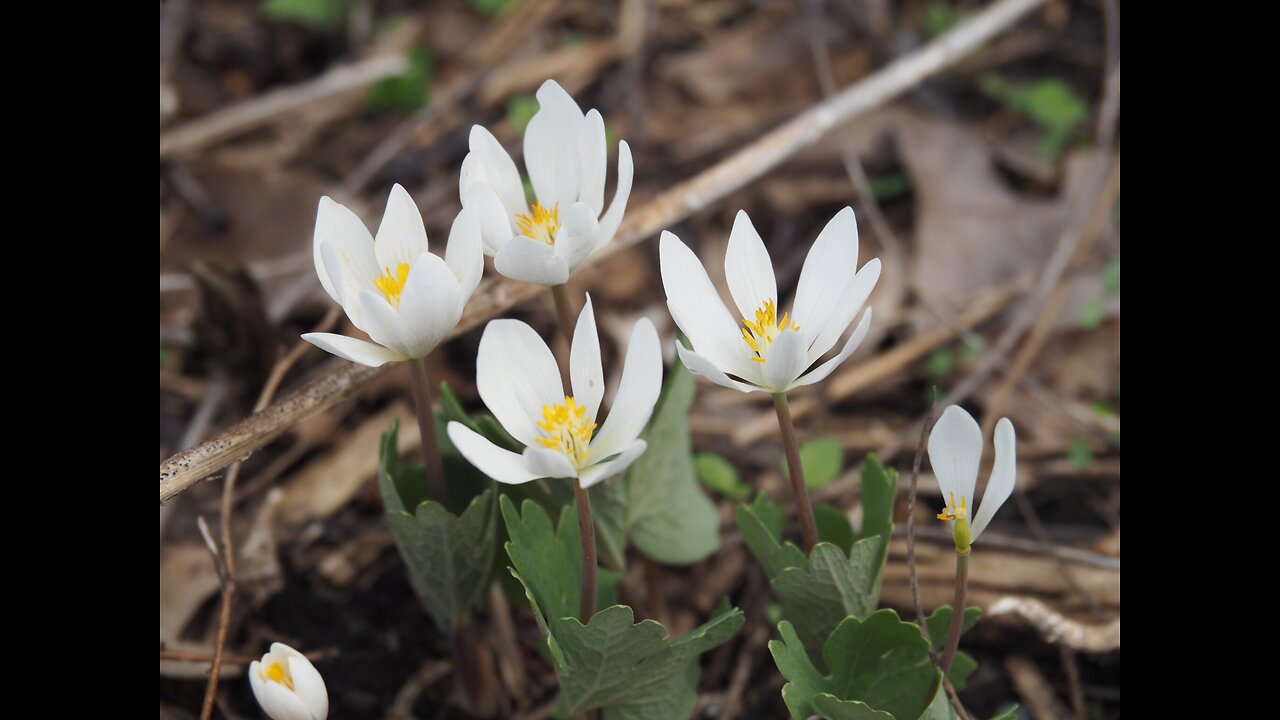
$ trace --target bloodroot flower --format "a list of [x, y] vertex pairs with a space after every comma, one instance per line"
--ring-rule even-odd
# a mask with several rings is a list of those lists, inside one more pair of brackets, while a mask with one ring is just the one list
[[957, 551], [964, 556], [1014, 490], [1016, 475], [1016, 439], [1014, 427], [1008, 418], [1002, 418], [995, 427], [995, 461], [981, 504], [975, 514], [970, 514], [976, 505], [975, 490], [984, 444], [981, 430], [974, 418], [957, 405], [947, 407], [933, 428], [928, 443], [930, 461], [946, 503], [945, 510], [937, 515], [938, 519], [951, 523]]
[[564, 284], [571, 273], [591, 254], [605, 247], [614, 238], [625, 211], [633, 180], [632, 156], [626, 141], [619, 142], [617, 190], [608, 211], [604, 213], [604, 191], [607, 167], [606, 131], [601, 114], [594, 108], [585, 114], [569, 94], [554, 81], [548, 79], [535, 94], [541, 107], [528, 124], [524, 138], [524, 160], [536, 198], [532, 204], [526, 203], [524, 186], [514, 161], [492, 134], [480, 125], [472, 127], [469, 142], [470, 150], [461, 167], [460, 189], [462, 206], [479, 214], [485, 253], [495, 257], [495, 269], [509, 278], [551, 287]]
[[744, 211], [739, 211], [732, 229], [725, 258], [725, 275], [740, 321], [726, 308], [697, 256], [672, 233], [664, 231], [659, 246], [662, 279], [673, 318], [692, 346], [676, 345], [681, 360], [690, 371], [730, 389], [778, 394], [823, 380], [851, 355], [869, 331], [872, 311], [868, 308], [841, 350], [833, 357], [813, 367], [834, 346], [862, 308], [879, 278], [880, 260], [873, 259], [857, 269], [858, 235], [853, 209], [845, 207], [824, 227], [805, 259], [791, 312], [781, 312], [772, 262], [762, 240]]
[[269, 652], [262, 656], [261, 660], [252, 662], [249, 668], [249, 678], [254, 695], [264, 712], [274, 720], [323, 720], [327, 718], [329, 706], [326, 686], [320, 674], [306, 657], [291, 647], [282, 643], [272, 643]]
[[312, 251], [317, 273], [326, 292], [342, 307], [353, 324], [369, 335], [373, 342], [331, 333], [307, 333], [301, 337], [320, 348], [351, 361], [374, 367], [390, 362], [423, 358], [450, 334], [459, 321], [464, 306], [474, 291], [484, 270], [479, 227], [474, 211], [464, 210], [455, 218], [443, 258], [428, 251], [428, 240], [421, 215], [407, 191], [398, 184], [393, 187], [376, 238], [370, 235], [363, 222], [349, 209], [324, 196], [320, 201]]
[[505, 430], [526, 446], [522, 455], [502, 448], [458, 422], [448, 424], [449, 438], [471, 464], [499, 483], [518, 484], [541, 478], [576, 478], [584, 489], [623, 470], [644, 452], [647, 443], [637, 438], [648, 421], [658, 397], [663, 376], [660, 349], [655, 328], [647, 318], [637, 321], [630, 338], [618, 392], [604, 424], [596, 422], [605, 388], [599, 340], [589, 297], [576, 323], [570, 354], [571, 394], [565, 392], [555, 358], [543, 339], [526, 323], [508, 319], [491, 321], [486, 327], [478, 350], [476, 383], [481, 398]]

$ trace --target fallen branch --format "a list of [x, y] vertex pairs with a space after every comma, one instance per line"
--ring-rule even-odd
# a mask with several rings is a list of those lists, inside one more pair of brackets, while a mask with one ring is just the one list
[[[677, 185], [629, 215], [613, 244], [587, 261], [597, 263], [615, 255], [700, 210], [765, 174], [800, 150], [813, 145], [834, 128], [900, 97], [929, 77], [949, 67], [1037, 7], [1046, 0], [1000, 0], [960, 26], [921, 49], [899, 59], [860, 82], [818, 104], [695, 177]], [[352, 365], [316, 379], [267, 409], [244, 420], [209, 441], [175, 455], [160, 465], [160, 504], [211, 474], [248, 456], [295, 425], [346, 398], [385, 370]], [[539, 293], [541, 287], [503, 279], [489, 282], [485, 291], [470, 304], [453, 336], [465, 332]]]
[[1021, 597], [1005, 597], [993, 604], [987, 611], [987, 616], [1016, 615], [1037, 629], [1046, 641], [1082, 652], [1103, 653], [1120, 649], [1120, 618], [1101, 625], [1087, 625], [1068, 618], [1037, 599]]

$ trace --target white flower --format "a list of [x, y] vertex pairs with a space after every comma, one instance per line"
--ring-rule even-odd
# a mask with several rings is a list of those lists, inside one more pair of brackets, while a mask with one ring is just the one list
[[958, 550], [967, 555], [970, 544], [976, 540], [1013, 491], [1016, 475], [1016, 439], [1014, 427], [1008, 418], [1002, 418], [995, 427], [995, 461], [981, 504], [970, 521], [970, 510], [975, 507], [975, 490], [984, 444], [980, 426], [968, 413], [957, 405], [947, 407], [933, 428], [928, 443], [930, 461], [947, 505], [937, 518], [951, 522]]
[[463, 206], [479, 214], [485, 253], [495, 257], [495, 268], [506, 277], [546, 286], [564, 285], [571, 273], [591, 254], [606, 246], [614, 237], [622, 218], [632, 186], [633, 168], [629, 147], [624, 140], [619, 145], [617, 188], [612, 203], [602, 217], [607, 160], [605, 123], [595, 108], [584, 114], [575, 101], [554, 80], [547, 80], [535, 94], [541, 106], [529, 122], [524, 137], [524, 159], [536, 198], [531, 207], [525, 200], [524, 186], [514, 161], [490, 132], [478, 125], [472, 127], [469, 142], [470, 150], [461, 167], [460, 192]]
[[585, 488], [624, 470], [645, 451], [646, 442], [637, 438], [649, 420], [658, 397], [662, 380], [662, 363], [656, 330], [650, 321], [642, 318], [635, 324], [629, 343], [620, 384], [608, 418], [596, 433], [598, 413], [605, 389], [599, 341], [590, 297], [577, 320], [570, 353], [571, 395], [565, 393], [554, 356], [542, 338], [527, 323], [506, 319], [489, 322], [479, 345], [476, 382], [481, 398], [505, 430], [526, 447], [521, 455], [501, 448], [460, 423], [451, 422], [448, 427], [449, 438], [470, 463], [496, 481], [515, 485], [540, 478], [577, 478]]
[[282, 643], [273, 643], [261, 660], [252, 662], [249, 668], [249, 678], [254, 695], [265, 713], [274, 720], [323, 720], [327, 718], [329, 706], [326, 686], [320, 674], [306, 657], [291, 647]]
[[727, 310], [697, 256], [672, 233], [663, 232], [660, 243], [660, 260], [662, 279], [673, 319], [691, 343], [691, 349], [676, 343], [680, 358], [689, 370], [727, 388], [780, 394], [822, 380], [850, 356], [869, 331], [872, 312], [869, 307], [839, 353], [817, 367], [808, 370], [835, 345], [869, 297], [880, 275], [880, 260], [872, 259], [857, 271], [858, 235], [853, 209], [845, 207], [827, 224], [810, 250], [802, 268], [792, 310], [779, 316], [776, 282], [769, 254], [745, 212], [739, 211], [730, 235], [725, 260], [725, 276], [741, 322]]
[[355, 213], [325, 196], [320, 200], [313, 246], [315, 267], [325, 291], [340, 304], [353, 324], [371, 337], [374, 343], [333, 333], [305, 333], [302, 338], [327, 351], [351, 361], [375, 367], [388, 362], [423, 358], [448, 336], [459, 321], [464, 305], [476, 288], [484, 267], [478, 223], [473, 211], [463, 210], [454, 220], [443, 259], [428, 252], [428, 241], [421, 215], [407, 191], [398, 184], [393, 187], [375, 240]]

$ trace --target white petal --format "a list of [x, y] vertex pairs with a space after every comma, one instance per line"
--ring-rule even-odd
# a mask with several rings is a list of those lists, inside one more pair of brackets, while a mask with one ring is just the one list
[[324, 720], [328, 717], [329, 703], [326, 686], [322, 677], [307, 658], [299, 653], [288, 660], [290, 673], [294, 681], [295, 693], [302, 701], [309, 711], [312, 720]]
[[379, 269], [389, 269], [394, 273], [400, 264], [412, 264], [414, 260], [428, 249], [428, 238], [420, 212], [408, 192], [400, 184], [395, 184], [391, 190], [383, 217], [375, 239], [374, 247]]
[[724, 387], [745, 392], [759, 391], [768, 392], [767, 388], [742, 382], [729, 377], [705, 356], [684, 347], [678, 340], [675, 346], [680, 359], [687, 369], [695, 375], [701, 376]]
[[470, 186], [464, 197], [463, 204], [464, 208], [475, 213], [478, 221], [483, 250], [486, 255], [494, 256], [516, 233], [512, 226], [512, 217], [491, 187], [481, 183], [475, 183]]
[[801, 325], [802, 330], [808, 332], [813, 340], [809, 349], [809, 357], [811, 361], [816, 361], [832, 348], [863, 306], [877, 283], [881, 270], [881, 264], [879, 258], [874, 258], [865, 264], [849, 282], [840, 297], [833, 305], [832, 311], [820, 327]]
[[857, 272], [858, 241], [857, 223], [852, 208], [845, 207], [831, 219], [819, 235], [807, 255], [798, 281], [792, 316], [796, 324], [815, 338], [835, 309], [843, 293]]
[[539, 476], [529, 471], [522, 456], [497, 446], [482, 436], [458, 422], [449, 422], [447, 432], [450, 440], [467, 461], [491, 479], [506, 484], [520, 484], [537, 479]]
[[594, 420], [598, 420], [599, 407], [604, 393], [604, 382], [600, 344], [590, 296], [588, 295], [584, 306], [578, 318], [571, 343], [570, 364], [570, 377], [573, 396], [578, 403], [585, 406], [588, 417]]
[[654, 325], [646, 318], [640, 318], [633, 328], [618, 390], [606, 420], [590, 444], [591, 457], [603, 458], [621, 451], [637, 438], [648, 422], [661, 390], [663, 369], [659, 341]]
[[342, 306], [349, 319], [359, 328], [363, 330], [363, 323], [361, 319], [358, 304], [355, 300], [359, 293], [361, 288], [352, 282], [348, 275], [354, 275], [354, 271], [348, 273], [344, 267], [335, 244], [331, 242], [324, 242], [319, 246], [320, 256], [320, 264], [324, 269], [325, 275], [333, 284], [334, 291], [331, 297]]
[[586, 204], [591, 209], [593, 218], [598, 218], [603, 209], [605, 179], [607, 167], [607, 151], [605, 125], [601, 115], [595, 108], [586, 113], [579, 141], [580, 181], [580, 190], [577, 200]]
[[[345, 306], [362, 289], [374, 287], [374, 280], [382, 274], [373, 251], [373, 240], [359, 220], [346, 208], [333, 203], [330, 209], [340, 216], [346, 215], [348, 220], [340, 230], [329, 233], [319, 242], [322, 263], [327, 272], [333, 291], [330, 296]], [[332, 258], [325, 259], [325, 252], [332, 253]], [[338, 261], [335, 267], [333, 259]]]
[[516, 320], [502, 319], [489, 322], [481, 338], [477, 359], [476, 381], [479, 394], [488, 408], [507, 431], [524, 445], [534, 445], [535, 439], [543, 436], [536, 423], [541, 421], [544, 406], [564, 403], [564, 393], [558, 368], [554, 356], [543, 340], [529, 325]]
[[495, 268], [503, 275], [513, 279], [545, 286], [551, 286], [563, 284], [568, 280], [569, 270], [564, 258], [557, 256], [552, 246], [540, 241], [522, 235], [511, 238], [495, 257]]
[[336, 249], [340, 249], [360, 261], [355, 265], [358, 271], [368, 276], [369, 282], [377, 275], [373, 251], [373, 240], [363, 222], [346, 207], [325, 196], [319, 202], [313, 240], [313, 258], [319, 278], [326, 292], [337, 302], [342, 303], [335, 280], [331, 277], [323, 262], [321, 248], [326, 242], [333, 241]]
[[634, 169], [633, 160], [629, 146], [625, 141], [620, 141], [618, 159], [618, 180], [614, 197], [607, 212], [600, 220], [600, 231], [597, 243], [596, 250], [601, 249], [612, 241], [616, 234], [623, 218], [632, 188]]
[[362, 290], [356, 299], [365, 326], [363, 329], [375, 343], [406, 356], [410, 356], [408, 344], [404, 332], [404, 322], [397, 310], [393, 308], [381, 293], [371, 290]]
[[473, 182], [481, 182], [492, 189], [506, 209], [514, 229], [514, 215], [527, 212], [528, 208], [520, 175], [512, 158], [492, 134], [481, 125], [473, 125], [469, 138], [470, 156], [475, 159], [466, 167], [468, 172], [462, 178], [461, 193], [465, 198]]
[[765, 373], [770, 387], [776, 392], [784, 392], [809, 365], [807, 355], [808, 340], [802, 333], [794, 331], [782, 331], [768, 349], [767, 360], [764, 364]]
[[556, 254], [564, 260], [570, 273], [577, 268], [591, 253], [595, 247], [599, 233], [599, 223], [589, 207], [584, 202], [579, 202], [570, 207], [565, 217], [561, 228], [557, 235], [555, 248]]
[[730, 235], [725, 260], [726, 281], [734, 301], [742, 317], [754, 320], [756, 311], [767, 300], [777, 301], [776, 281], [770, 258], [762, 240], [745, 212], [740, 210], [737, 215]]
[[636, 440], [613, 458], [604, 462], [590, 467], [580, 472], [579, 481], [584, 488], [588, 488], [597, 483], [609, 477], [621, 473], [635, 461], [648, 448], [645, 440]]
[[848, 339], [839, 354], [833, 357], [799, 378], [787, 389], [806, 386], [823, 380], [827, 377], [855, 351], [868, 333], [871, 324], [872, 314], [872, 308], [867, 308], [860, 322]]
[[953, 493], [957, 504], [962, 497], [967, 499], [968, 507], [972, 509], [973, 495], [983, 447], [983, 439], [979, 425], [967, 412], [958, 406], [953, 405], [947, 407], [936, 423], [929, 437], [928, 446], [930, 461], [946, 502], [950, 505]]
[[680, 329], [688, 338], [696, 352], [719, 368], [721, 374], [731, 373], [745, 379], [763, 378], [757, 364], [747, 360], [748, 348], [742, 338], [738, 325], [725, 307], [697, 256], [672, 233], [664, 231], [660, 241], [660, 265], [663, 284], [673, 318]]
[[973, 519], [971, 527], [972, 541], [976, 540], [1011, 494], [1014, 488], [1016, 476], [1016, 437], [1014, 428], [1009, 418], [1002, 418], [996, 425], [994, 438], [995, 450], [995, 457], [993, 469], [983, 496], [981, 506]]
[[404, 353], [412, 358], [424, 357], [448, 336], [456, 326], [461, 316], [466, 299], [452, 268], [442, 259], [432, 253], [423, 253], [413, 264], [404, 290], [401, 296], [399, 311], [400, 327]]
[[378, 367], [388, 362], [393, 362], [409, 359], [404, 355], [367, 341], [331, 333], [309, 333], [301, 335], [303, 339], [324, 350], [347, 360], [372, 367]]
[[529, 471], [541, 478], [577, 478], [577, 470], [567, 456], [558, 451], [536, 445], [532, 445], [525, 448], [523, 455], [524, 462]]
[[558, 206], [566, 207], [578, 199], [580, 184], [579, 140], [584, 122], [584, 115], [574, 100], [554, 80], [547, 80], [535, 94], [541, 106], [528, 123], [524, 138], [525, 163], [538, 200], [545, 208], [554, 209]]
[[484, 266], [480, 224], [478, 217], [479, 209], [468, 209], [464, 208], [456, 217], [451, 227], [444, 259], [457, 280], [462, 293], [464, 302], [471, 297], [482, 276]]

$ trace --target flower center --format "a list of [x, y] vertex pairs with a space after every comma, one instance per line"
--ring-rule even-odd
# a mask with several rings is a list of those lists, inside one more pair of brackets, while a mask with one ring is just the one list
[[394, 274], [390, 267], [385, 268], [384, 275], [374, 280], [375, 287], [381, 291], [392, 306], [399, 309], [401, 296], [406, 286], [410, 271], [410, 265], [406, 263], [399, 263]]
[[967, 518], [967, 499], [962, 496], [958, 505], [955, 499], [955, 494], [951, 493], [949, 504], [945, 507], [943, 512], [936, 515], [937, 519], [945, 521], [950, 521]]
[[285, 686], [291, 690], [295, 690], [294, 682], [288, 672], [281, 663], [275, 662], [268, 666], [265, 673], [268, 679]]
[[762, 363], [766, 362], [769, 348], [780, 334], [785, 330], [800, 331], [799, 326], [789, 321], [788, 313], [784, 313], [780, 321], [777, 317], [775, 301], [769, 298], [755, 311], [755, 322], [744, 318], [742, 331], [743, 339], [755, 354], [751, 361]]
[[543, 420], [536, 424], [547, 437], [535, 439], [541, 446], [554, 450], [558, 450], [568, 457], [576, 467], [582, 467], [589, 460], [588, 445], [596, 426], [592, 418], [586, 415], [587, 409], [570, 396], [566, 396], [564, 403], [543, 406]]
[[521, 231], [525, 236], [545, 243], [550, 246], [554, 246], [561, 224], [558, 214], [558, 204], [550, 209], [535, 201], [531, 208], [529, 213], [517, 215], [517, 223]]

